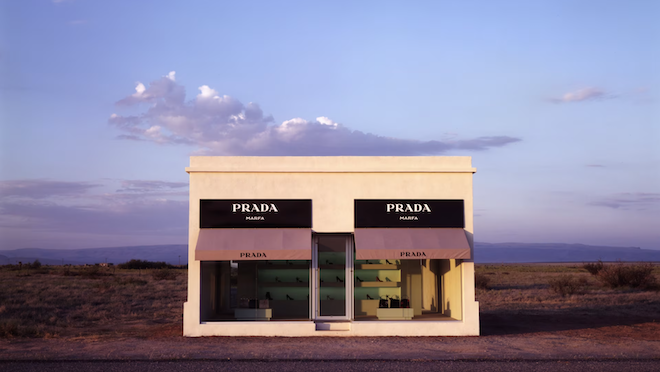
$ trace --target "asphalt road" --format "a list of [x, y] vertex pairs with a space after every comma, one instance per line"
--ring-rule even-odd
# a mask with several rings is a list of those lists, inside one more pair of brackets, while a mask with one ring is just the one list
[[223, 360], [211, 361], [207, 360], [185, 361], [25, 361], [18, 362], [8, 361], [0, 361], [0, 370], [13, 372], [52, 371], [65, 372], [72, 371], [155, 372], [182, 371], [198, 372], [211, 371], [257, 371], [261, 372], [276, 371], [372, 371], [376, 372], [395, 371], [463, 371], [467, 372], [498, 371], [509, 372], [526, 371], [606, 371], [627, 372], [660, 371], [660, 359], [650, 360], [517, 360], [483, 361], [478, 360], [460, 361], [369, 360], [344, 361], [302, 360], [274, 360], [270, 361], [256, 360]]

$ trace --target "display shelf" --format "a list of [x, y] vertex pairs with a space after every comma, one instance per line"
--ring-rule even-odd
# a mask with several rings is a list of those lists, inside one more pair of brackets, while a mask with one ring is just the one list
[[318, 266], [322, 269], [326, 269], [326, 270], [330, 269], [331, 270], [345, 270], [345, 267], [347, 267], [343, 264], [322, 264]]
[[391, 259], [389, 264], [384, 260], [372, 260], [368, 264], [365, 259], [355, 263], [355, 280], [354, 284], [355, 314], [358, 316], [377, 316], [377, 311], [379, 307], [379, 300], [382, 298], [392, 297], [401, 298], [401, 266], [399, 262]]
[[391, 282], [366, 281], [360, 282], [356, 281], [355, 283], [355, 287], [364, 287], [379, 288], [384, 287], [382, 288], [400, 287], [401, 283], [400, 282], [396, 282], [390, 281]]
[[414, 316], [414, 309], [410, 308], [378, 308], [376, 311], [376, 315], [379, 320], [411, 320]]
[[309, 269], [309, 265], [305, 264], [267, 264], [263, 265], [263, 264], [259, 266], [259, 270], [307, 270]]
[[256, 320], [269, 321], [272, 317], [272, 309], [254, 309], [238, 308], [234, 310], [234, 315], [237, 320]]
[[337, 282], [322, 282], [321, 284], [320, 282], [320, 287], [332, 287], [341, 288], [345, 287], [345, 283]]
[[355, 267], [358, 270], [398, 270], [400, 267], [400, 265], [392, 264], [356, 264]]
[[308, 300], [306, 299], [304, 300], [270, 300], [269, 302], [271, 307], [274, 308], [279, 306], [290, 305], [295, 305], [297, 306], [303, 304], [307, 304]]
[[262, 287], [283, 287], [281, 288], [287, 287], [285, 288], [294, 287], [305, 287], [305, 288], [309, 286], [309, 282], [266, 282], [264, 283], [260, 283], [261, 288]]

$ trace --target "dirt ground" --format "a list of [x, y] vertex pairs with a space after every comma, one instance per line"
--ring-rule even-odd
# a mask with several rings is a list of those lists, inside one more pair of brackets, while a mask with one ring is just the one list
[[[523, 359], [527, 360], [568, 359], [660, 359], [660, 292], [623, 289], [604, 289], [579, 267], [483, 265], [477, 272], [490, 277], [490, 289], [477, 289], [477, 299], [480, 303], [481, 337], [364, 337], [342, 338], [310, 337], [306, 338], [222, 337], [182, 338], [181, 305], [185, 295], [185, 278], [167, 282], [155, 281], [145, 276], [136, 284], [124, 277], [115, 276], [110, 280], [77, 278], [72, 281], [53, 276], [32, 276], [17, 290], [14, 273], [7, 274], [3, 289], [5, 304], [0, 304], [0, 320], [29, 316], [26, 324], [36, 323], [35, 319], [43, 319], [43, 330], [40, 337], [15, 336], [0, 338], [0, 360], [165, 360], [176, 359], [207, 360], [259, 360], [263, 359], [314, 360], [390, 359], [407, 360], [496, 360]], [[85, 295], [75, 300], [81, 303], [68, 304], [73, 310], [60, 306], [62, 298], [29, 291], [46, 283], [74, 288]], [[561, 296], [547, 289], [550, 279], [569, 274], [577, 278], [583, 277], [584, 287], [575, 295]], [[46, 304], [63, 315], [61, 323], [52, 323], [38, 306]], [[42, 302], [30, 303], [11, 301], [26, 294], [20, 290], [40, 298]], [[79, 312], [86, 309], [89, 319], [85, 318], [83, 327], [70, 325], [81, 324]], [[170, 298], [164, 302], [162, 293], [168, 293]], [[153, 314], [149, 320], [140, 314]]]
[[579, 316], [569, 319], [563, 314], [554, 316], [547, 314], [482, 314], [482, 337], [399, 337], [331, 338], [317, 337], [301, 338], [227, 337], [183, 338], [180, 327], [161, 328], [155, 337], [114, 337], [51, 339], [0, 339], [0, 360], [127, 360], [202, 359], [212, 360], [229, 359], [249, 360], [260, 359], [321, 359], [326, 360], [363, 359], [445, 360], [492, 359], [660, 359], [660, 323], [644, 319], [621, 319], [617, 317], [604, 317], [585, 319]]

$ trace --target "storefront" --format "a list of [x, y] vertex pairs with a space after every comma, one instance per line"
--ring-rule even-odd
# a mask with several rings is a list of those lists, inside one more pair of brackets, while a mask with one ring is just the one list
[[479, 335], [478, 305], [474, 297], [472, 174], [471, 157], [191, 157], [190, 174], [189, 260], [188, 300], [184, 305], [184, 336], [366, 336]]

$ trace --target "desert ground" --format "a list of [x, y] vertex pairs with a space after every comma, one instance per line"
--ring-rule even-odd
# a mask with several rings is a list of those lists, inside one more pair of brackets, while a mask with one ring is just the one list
[[[591, 274], [580, 264], [499, 264], [477, 265], [477, 297], [481, 310], [481, 337], [357, 338], [262, 338], [258, 337], [230, 338], [224, 337], [182, 338], [182, 305], [186, 297], [186, 269], [140, 270], [124, 270], [116, 268], [47, 266], [33, 267], [8, 265], [0, 268], [0, 360], [162, 360], [183, 359], [206, 360], [309, 360], [389, 359], [398, 360], [564, 360], [587, 359], [616, 360], [660, 360], [660, 294], [656, 279], [660, 277], [660, 266], [644, 266], [649, 273], [643, 285], [609, 287], [602, 278]], [[613, 267], [631, 265], [614, 263], [604, 265]]]

